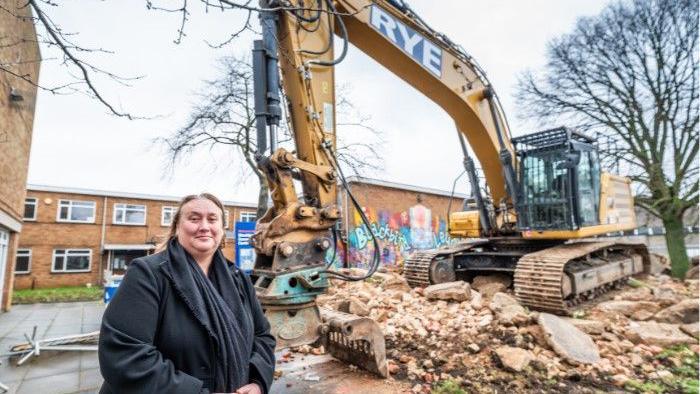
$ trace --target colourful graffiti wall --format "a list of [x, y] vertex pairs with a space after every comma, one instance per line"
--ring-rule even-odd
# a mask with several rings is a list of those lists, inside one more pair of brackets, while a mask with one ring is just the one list
[[347, 258], [350, 266], [365, 266], [370, 263], [374, 252], [374, 248], [371, 236], [370, 229], [377, 239], [379, 245], [382, 264], [389, 265], [401, 264], [415, 250], [431, 249], [448, 243], [450, 239], [448, 235], [445, 219], [432, 215], [431, 209], [417, 203], [406, 211], [398, 212], [391, 212], [387, 210], [376, 210], [372, 208], [362, 208], [370, 223], [369, 229], [363, 224], [359, 213], [355, 212], [349, 226], [347, 237]]

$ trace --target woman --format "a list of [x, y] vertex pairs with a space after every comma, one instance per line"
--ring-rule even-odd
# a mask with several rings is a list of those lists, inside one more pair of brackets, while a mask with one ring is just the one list
[[98, 352], [101, 372], [105, 380], [100, 393], [199, 393], [220, 392], [248, 394], [268, 393], [272, 381], [275, 340], [248, 277], [224, 258], [220, 249], [224, 235], [222, 203], [213, 195], [205, 193], [186, 197], [181, 201], [170, 228], [170, 235], [164, 251], [134, 260], [131, 264], [119, 289], [107, 308], [103, 318]]

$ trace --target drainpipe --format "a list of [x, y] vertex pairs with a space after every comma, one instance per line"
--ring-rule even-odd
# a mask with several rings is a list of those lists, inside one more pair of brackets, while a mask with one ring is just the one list
[[[102, 283], [104, 279], [103, 268], [103, 257], [106, 234], [105, 235], [106, 229], [106, 218], [107, 198], [105, 195], [103, 198], [103, 210], [102, 214], [101, 235], [101, 241], [100, 249], [101, 255], [99, 265], [98, 277], [102, 276], [102, 280], [98, 280], [98, 285]], [[108, 254], [108, 264], [109, 262], [109, 252]]]

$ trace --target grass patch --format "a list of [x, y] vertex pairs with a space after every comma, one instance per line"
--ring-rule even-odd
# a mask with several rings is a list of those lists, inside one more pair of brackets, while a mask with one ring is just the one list
[[436, 384], [432, 390], [430, 394], [466, 394], [466, 393], [455, 380], [443, 380]]
[[74, 287], [63, 287], [55, 288], [33, 289], [14, 290], [13, 294], [12, 303], [17, 304], [47, 303], [62, 302], [93, 301], [102, 299], [103, 293], [103, 288], [96, 286], [91, 287], [79, 286]]
[[625, 387], [631, 391], [646, 393], [655, 393], [678, 392], [693, 394], [699, 394], [698, 374], [699, 360], [698, 354], [689, 349], [686, 345], [680, 345], [666, 349], [656, 356], [667, 368], [673, 375], [663, 379], [648, 380], [643, 382], [632, 380], [628, 382]]

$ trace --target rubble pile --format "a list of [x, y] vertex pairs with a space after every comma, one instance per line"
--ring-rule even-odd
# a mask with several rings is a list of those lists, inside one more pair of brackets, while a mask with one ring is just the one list
[[390, 372], [393, 378], [408, 381], [415, 392], [429, 392], [445, 381], [458, 384], [467, 392], [493, 391], [497, 387], [517, 392], [587, 390], [634, 389], [634, 385], [652, 381], [674, 387], [677, 369], [687, 363], [688, 353], [697, 368], [698, 340], [698, 280], [675, 281], [665, 275], [649, 276], [632, 282], [632, 286], [606, 294], [601, 299], [584, 306], [571, 319], [528, 310], [518, 303], [509, 287], [511, 279], [498, 276], [480, 276], [470, 283], [458, 281], [411, 290], [399, 273], [381, 272], [363, 282], [335, 281], [328, 294], [319, 297], [319, 305], [370, 317], [379, 323], [385, 335]]

